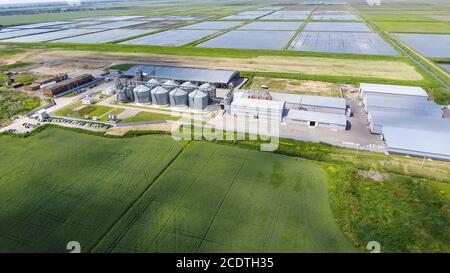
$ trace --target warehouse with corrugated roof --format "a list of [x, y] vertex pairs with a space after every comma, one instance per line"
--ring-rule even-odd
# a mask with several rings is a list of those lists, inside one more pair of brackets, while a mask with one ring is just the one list
[[412, 115], [443, 117], [443, 110], [441, 106], [432, 101], [424, 100], [420, 100], [412, 98], [404, 97], [388, 97], [376, 95], [367, 95], [363, 98], [364, 108], [367, 113], [374, 111], [386, 111], [393, 112], [406, 113]]
[[124, 72], [125, 76], [134, 77], [138, 71], [142, 71], [145, 76], [154, 77], [160, 79], [179, 81], [186, 82], [184, 81], [189, 81], [194, 84], [199, 85], [205, 83], [211, 83], [219, 87], [227, 88], [229, 84], [241, 79], [239, 71], [213, 69], [199, 68], [181, 67], [158, 65], [136, 65]]
[[290, 109], [286, 115], [283, 120], [289, 123], [294, 123], [305, 125], [311, 127], [320, 127], [339, 130], [345, 130], [347, 126], [347, 121], [346, 116], [342, 114], [338, 114], [321, 112], [314, 112]]
[[387, 147], [389, 153], [391, 153], [421, 157], [435, 159], [450, 161], [450, 146], [448, 142], [450, 138], [450, 131], [437, 131], [417, 129], [383, 126], [383, 134]]
[[420, 99], [427, 100], [428, 96], [427, 92], [421, 87], [412, 86], [390, 85], [380, 84], [360, 83], [360, 93], [363, 98], [367, 95], [380, 95], [388, 97], [404, 97]]

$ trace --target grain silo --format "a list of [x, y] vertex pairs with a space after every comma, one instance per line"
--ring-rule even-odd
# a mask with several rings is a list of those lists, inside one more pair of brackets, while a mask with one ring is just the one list
[[188, 93], [196, 89], [197, 87], [197, 86], [189, 81], [187, 81], [183, 83], [180, 86], [180, 88], [188, 92]]
[[146, 104], [150, 103], [150, 88], [144, 85], [137, 85], [133, 90], [134, 97], [135, 101], [135, 103], [142, 104]]
[[188, 93], [184, 90], [180, 88], [176, 88], [169, 92], [170, 104], [171, 107], [175, 107], [186, 108], [188, 107]]
[[163, 83], [162, 85], [165, 89], [170, 90], [179, 86], [179, 84], [172, 80], [168, 80], [164, 82]]
[[122, 88], [117, 91], [117, 101], [120, 102], [127, 102], [129, 100], [126, 93], [126, 89], [124, 88]]
[[163, 87], [162, 86], [158, 86], [151, 90], [151, 97], [153, 105], [158, 106], [168, 106], [169, 104], [169, 91]]
[[157, 86], [162, 84], [157, 80], [153, 78], [151, 79], [148, 81], [147, 80], [146, 86], [147, 86], [152, 89]]
[[189, 107], [193, 110], [202, 110], [206, 108], [208, 104], [208, 95], [198, 89], [195, 90], [188, 94], [189, 102]]
[[211, 101], [216, 99], [216, 87], [213, 85], [209, 83], [203, 83], [199, 88], [201, 91], [207, 94], [208, 94], [210, 102]]

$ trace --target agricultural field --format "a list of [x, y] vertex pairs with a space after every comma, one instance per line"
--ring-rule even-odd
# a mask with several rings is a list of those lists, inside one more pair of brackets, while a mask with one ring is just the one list
[[[450, 221], [445, 211], [450, 201], [448, 183], [437, 182], [390, 173], [381, 175], [384, 180], [363, 176], [353, 167], [356, 162], [352, 155], [352, 163], [321, 163], [296, 157], [256, 151], [250, 146], [246, 148], [203, 142], [175, 142], [168, 136], [153, 135], [130, 138], [108, 138], [74, 132], [57, 128], [48, 128], [34, 135], [26, 138], [0, 136], [0, 199], [0, 252], [65, 252], [66, 243], [76, 238], [81, 244], [83, 252], [342, 252], [357, 252], [363, 250], [367, 241], [377, 237], [382, 243], [384, 252], [448, 251], [450, 237], [445, 228]], [[297, 154], [332, 162], [332, 146], [281, 140], [279, 154], [294, 149]], [[359, 162], [382, 159], [387, 156], [361, 152]], [[337, 160], [344, 160], [351, 150], [339, 148]], [[438, 162], [426, 163], [424, 167], [432, 165], [439, 170]], [[319, 156], [323, 152], [331, 153], [324, 157]], [[414, 159], [405, 159], [404, 164], [408, 161], [422, 161]]]
[[182, 148], [185, 143], [172, 141], [166, 136], [155, 136], [132, 139], [107, 139], [50, 128], [33, 137], [22, 139], [5, 136], [0, 136], [0, 161], [3, 167], [0, 167], [1, 202], [0, 221], [0, 252], [66, 252], [66, 243], [77, 238], [80, 242], [84, 252], [89, 251], [137, 198], [149, 187], [154, 179], [170, 162]]
[[[338, 252], [356, 251], [335, 224], [327, 202], [327, 184], [323, 170], [317, 165], [307, 161], [276, 155], [200, 142], [196, 142], [189, 145], [163, 173], [118, 224], [114, 226], [94, 251], [107, 252], [279, 252]], [[134, 211], [141, 211], [138, 216]]]
[[450, 34], [450, 24], [442, 22], [394, 22], [390, 21], [388, 22], [377, 22], [383, 29], [389, 32], [400, 33], [424, 33], [445, 34]]

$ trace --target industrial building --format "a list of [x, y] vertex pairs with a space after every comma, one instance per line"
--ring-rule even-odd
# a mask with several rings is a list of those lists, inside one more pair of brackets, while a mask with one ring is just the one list
[[281, 122], [283, 114], [284, 108], [284, 102], [280, 101], [266, 100], [256, 99], [252, 99], [244, 97], [233, 98], [231, 105], [231, 110], [230, 115], [237, 117], [247, 117], [264, 120], [275, 120]]
[[388, 97], [396, 97], [411, 98], [427, 100], [428, 96], [425, 90], [420, 87], [410, 86], [388, 85], [380, 84], [360, 83], [360, 93], [363, 98], [367, 95], [380, 95]]
[[296, 109], [315, 112], [319, 112], [339, 114], [346, 114], [347, 108], [346, 104], [345, 99], [341, 98], [322, 96], [301, 95], [284, 93], [274, 92], [270, 92], [270, 96], [271, 96], [273, 100], [284, 101], [287, 109]]
[[189, 82], [194, 85], [201, 85], [205, 83], [213, 84], [215, 87], [222, 88], [228, 88], [232, 83], [235, 87], [240, 79], [240, 74], [238, 71], [198, 68], [180, 67], [157, 65], [135, 65], [123, 73], [123, 75], [132, 78], [140, 71], [142, 72], [144, 77], [155, 78], [159, 80], [171, 80], [177, 82]]
[[383, 134], [387, 147], [389, 153], [392, 153], [419, 157], [435, 159], [450, 161], [450, 146], [448, 142], [450, 138], [450, 131], [445, 131], [423, 130], [417, 129], [383, 126]]
[[33, 81], [33, 83], [25, 88], [25, 90], [31, 91], [35, 91], [45, 87], [46, 85], [49, 86], [56, 83], [69, 79], [67, 74], [61, 74], [44, 80], [39, 80]]
[[150, 104], [157, 107], [163, 107], [188, 108], [195, 111], [202, 111], [211, 103], [217, 102], [216, 97], [216, 87], [210, 83], [204, 83], [199, 87], [190, 81], [181, 82], [171, 79], [163, 81], [144, 75], [143, 71], [138, 71], [133, 79], [123, 78], [119, 78], [116, 83], [117, 95], [117, 100], [122, 103], [131, 102], [138, 104]]
[[347, 126], [347, 120], [345, 114], [338, 114], [323, 112], [317, 112], [305, 111], [301, 110], [289, 109], [287, 114], [284, 118], [284, 121], [288, 123], [300, 124], [311, 127], [320, 127], [339, 130], [345, 130]]
[[450, 138], [450, 119], [443, 118], [443, 108], [434, 102], [429, 101], [425, 91], [419, 87], [400, 87], [388, 88], [384, 85], [378, 85], [374, 88], [369, 84], [361, 84], [361, 94], [363, 98], [364, 108], [368, 115], [368, 120], [370, 131], [375, 134], [380, 134], [385, 141], [388, 152], [398, 154], [444, 160], [450, 160], [450, 145], [447, 143]]
[[234, 92], [233, 100], [231, 103], [231, 107], [230, 111], [232, 115], [236, 116], [250, 117], [259, 119], [268, 117], [291, 124], [299, 124], [311, 127], [320, 127], [341, 130], [345, 130], [347, 127], [346, 111], [347, 107], [344, 99], [340, 98], [302, 95], [273, 92], [244, 91], [246, 92]]
[[384, 126], [392, 127], [405, 128], [424, 130], [437, 131], [450, 132], [450, 119], [440, 118], [440, 117], [412, 115], [404, 113], [400, 113], [385, 111], [371, 111], [368, 115], [369, 126], [372, 133], [377, 134], [382, 134]]
[[77, 77], [70, 79], [64, 80], [62, 81], [46, 87], [42, 89], [42, 91], [44, 95], [52, 97], [78, 87], [91, 82], [95, 80], [95, 79], [92, 75], [88, 74], [84, 74]]
[[364, 108], [367, 113], [374, 111], [386, 111], [393, 112], [406, 113], [412, 115], [426, 116], [443, 117], [443, 111], [442, 107], [431, 101], [407, 97], [389, 97], [377, 95], [365, 95], [363, 99]]

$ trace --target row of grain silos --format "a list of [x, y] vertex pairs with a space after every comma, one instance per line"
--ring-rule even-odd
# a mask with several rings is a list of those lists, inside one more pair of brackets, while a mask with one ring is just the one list
[[[214, 85], [206, 83], [198, 87], [190, 82], [186, 82], [179, 84], [172, 80], [168, 80], [161, 83], [155, 79], [150, 79], [148, 82], [139, 84], [138, 86], [128, 85], [124, 86], [118, 91], [117, 96], [118, 101], [123, 102], [128, 98], [138, 104], [147, 104], [151, 103], [156, 106], [167, 107], [187, 108], [188, 107], [194, 110], [204, 110], [210, 102], [216, 99], [216, 89]], [[130, 90], [132, 94], [131, 97]]]

